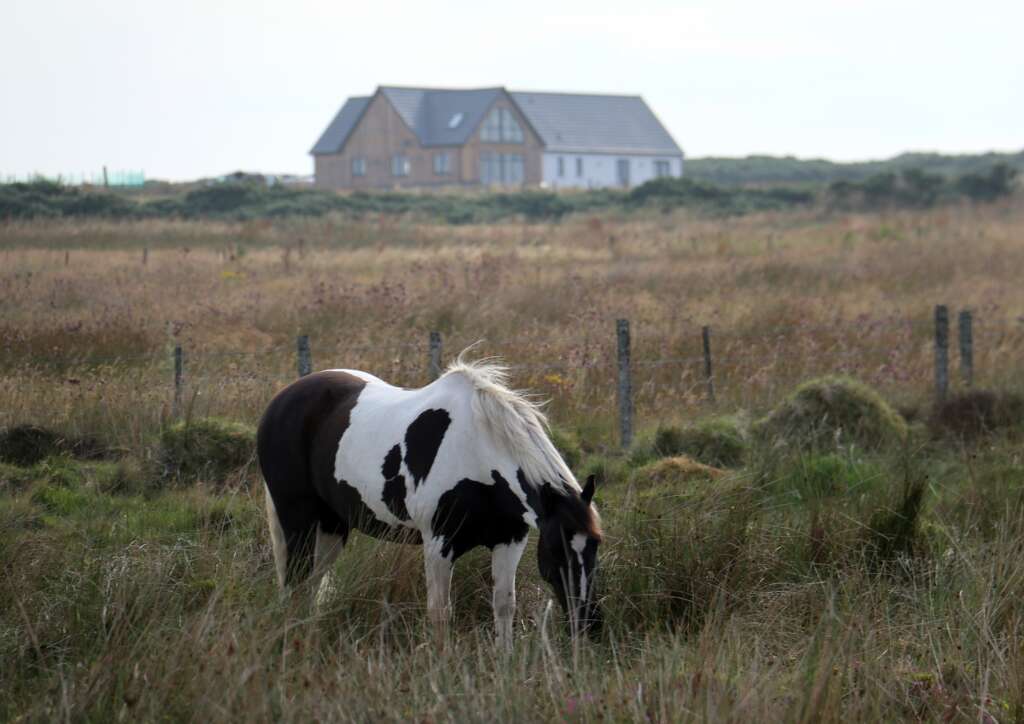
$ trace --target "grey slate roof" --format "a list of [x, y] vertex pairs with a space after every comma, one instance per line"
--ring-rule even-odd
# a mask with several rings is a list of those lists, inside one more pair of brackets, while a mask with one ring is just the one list
[[[406, 123], [415, 132], [423, 146], [461, 145], [466, 142], [481, 122], [486, 111], [502, 92], [500, 88], [461, 90], [384, 87], [380, 90], [389, 100]], [[456, 113], [463, 113], [463, 118], [455, 128], [449, 128], [449, 123]]]
[[312, 155], [336, 153], [340, 149], [362, 115], [372, 97], [353, 97], [348, 99], [316, 143], [311, 151]]
[[[583, 153], [636, 153], [670, 155], [682, 155], [680, 149], [640, 96], [620, 96], [553, 93], [509, 92], [510, 96], [539, 135], [547, 150]], [[505, 92], [502, 88], [460, 90], [419, 88], [381, 87], [381, 91], [424, 146], [463, 145], [483, 120], [483, 116], [497, 98]], [[312, 154], [328, 154], [340, 151], [372, 97], [353, 97], [348, 100], [314, 146]], [[456, 113], [463, 113], [462, 121], [453, 129], [448, 125]]]
[[547, 151], [681, 155], [681, 149], [640, 96], [592, 95], [561, 93], [510, 92], [511, 97], [541, 137]]

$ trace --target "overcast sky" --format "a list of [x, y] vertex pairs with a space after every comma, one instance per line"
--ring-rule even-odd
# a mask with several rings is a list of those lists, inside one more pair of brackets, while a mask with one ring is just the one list
[[378, 84], [466, 87], [503, 85], [511, 89], [642, 94], [689, 156], [768, 154], [848, 160], [887, 157], [909, 149], [960, 152], [1024, 148], [1024, 1], [808, 0], [600, 1], [406, 2], [179, 0], [173, 2], [61, 0], [0, 0], [0, 179], [10, 174], [96, 172], [102, 167], [144, 170], [149, 178], [187, 179], [237, 170], [312, 173], [308, 151], [348, 95], [369, 95]]

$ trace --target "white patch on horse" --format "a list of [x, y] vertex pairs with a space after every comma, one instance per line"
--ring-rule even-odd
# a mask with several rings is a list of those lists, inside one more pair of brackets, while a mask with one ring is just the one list
[[587, 538], [584, 534], [578, 533], [573, 536], [571, 543], [571, 547], [575, 553], [579, 564], [581, 573], [580, 580], [580, 601], [587, 601], [587, 576], [583, 558], [583, 552], [587, 542]]
[[537, 486], [548, 483], [565, 494], [571, 491], [582, 492], [582, 488], [548, 436], [548, 420], [541, 410], [543, 404], [507, 387], [509, 368], [492, 360], [466, 361], [463, 352], [448, 368], [444, 376], [461, 375], [471, 381], [475, 392], [472, 397], [472, 407], [475, 419], [483, 421], [489, 429], [495, 442], [522, 468], [528, 481]]

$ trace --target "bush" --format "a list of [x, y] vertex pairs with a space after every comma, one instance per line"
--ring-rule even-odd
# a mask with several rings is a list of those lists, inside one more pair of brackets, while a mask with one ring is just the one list
[[162, 432], [160, 458], [165, 474], [181, 480], [216, 482], [223, 481], [226, 476], [250, 462], [255, 455], [255, 429], [243, 423], [211, 417], [178, 422], [170, 425]]
[[995, 431], [1019, 425], [1024, 419], [1024, 397], [1011, 393], [1000, 393], [983, 390], [974, 390], [952, 396], [934, 408], [930, 422], [933, 432], [937, 434], [949, 434], [965, 440], [972, 440]]
[[40, 462], [46, 458], [60, 453], [63, 447], [63, 440], [58, 434], [45, 428], [33, 425], [19, 425], [0, 431], [0, 461], [21, 466], [30, 466]]
[[865, 385], [851, 378], [830, 376], [809, 381], [798, 387], [792, 395], [781, 403], [766, 417], [754, 424], [754, 432], [763, 441], [773, 445], [815, 449], [834, 449], [841, 445], [855, 445], [864, 449], [876, 449], [903, 442], [907, 438], [908, 429], [906, 423], [892, 407], [874, 391]]
[[998, 163], [991, 168], [987, 174], [976, 173], [966, 174], [958, 179], [956, 184], [957, 190], [975, 202], [991, 202], [1012, 193], [1014, 180], [1017, 175], [1017, 170], [1004, 163]]
[[662, 426], [655, 432], [654, 447], [661, 456], [673, 456], [685, 454], [704, 464], [717, 467], [734, 467], [742, 464], [747, 451], [747, 432], [740, 418], [732, 417], [716, 417], [696, 422], [688, 427]]

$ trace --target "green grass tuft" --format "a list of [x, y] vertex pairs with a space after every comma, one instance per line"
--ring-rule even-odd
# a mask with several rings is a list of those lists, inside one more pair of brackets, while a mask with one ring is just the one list
[[755, 424], [754, 433], [762, 440], [772, 445], [794, 449], [831, 449], [851, 445], [870, 450], [902, 444], [907, 438], [908, 430], [906, 422], [878, 393], [855, 379], [830, 376], [812, 380], [800, 385], [791, 396], [782, 402], [767, 416]]
[[255, 450], [255, 428], [240, 422], [210, 417], [176, 422], [165, 428], [161, 436], [160, 460], [167, 476], [183, 481], [223, 482], [228, 476], [254, 460]]

